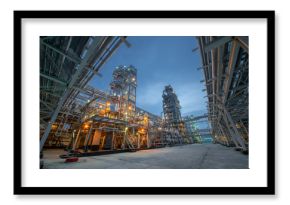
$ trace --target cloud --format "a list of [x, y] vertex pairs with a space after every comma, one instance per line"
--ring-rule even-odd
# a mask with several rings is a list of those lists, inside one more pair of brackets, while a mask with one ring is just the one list
[[[172, 86], [180, 102], [181, 108], [181, 112], [182, 114], [190, 112], [195, 111], [205, 110], [204, 100], [200, 85], [198, 83], [194, 83], [180, 84], [178, 82], [176, 86], [173, 82]], [[153, 82], [148, 84], [138, 91], [137, 96], [137, 106], [138, 106], [150, 112], [157, 114], [162, 111], [162, 93], [164, 89], [165, 85], [168, 85], [168, 83], [160, 82]]]
[[[138, 91], [137, 96], [137, 103], [140, 107], [145, 106], [145, 107], [152, 106], [160, 105], [161, 108], [162, 106], [162, 94], [164, 87], [166, 84], [162, 82], [159, 82], [155, 83], [151, 83]], [[148, 111], [150, 111], [149, 109]]]
[[198, 83], [187, 83], [189, 84], [178, 85], [180, 86], [177, 85], [175, 89], [175, 93], [176, 93], [180, 102], [181, 107], [182, 107], [181, 111], [182, 113], [186, 113], [205, 109], [204, 99], [203, 98], [203, 94], [201, 90], [201, 88]]

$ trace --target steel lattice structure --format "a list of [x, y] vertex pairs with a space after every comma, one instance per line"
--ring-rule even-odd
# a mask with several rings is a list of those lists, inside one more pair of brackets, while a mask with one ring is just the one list
[[176, 144], [191, 143], [192, 141], [190, 137], [189, 139], [187, 135], [186, 137], [186, 130], [185, 125], [182, 119], [180, 110], [181, 108], [180, 103], [177, 96], [174, 91], [171, 85], [167, 85], [164, 89], [162, 97], [163, 98], [163, 102], [164, 124], [164, 130], [172, 132], [164, 135], [168, 136], [165, 141], [167, 141], [171, 144]]
[[[136, 107], [137, 69], [133, 66], [117, 66], [113, 73], [113, 78], [110, 85], [111, 91], [107, 93], [87, 85], [95, 75], [100, 76], [99, 71], [103, 64], [107, 61], [123, 41], [130, 46], [125, 37], [99, 37], [48, 36], [40, 38], [40, 151], [45, 145], [52, 146], [58, 146], [64, 143], [73, 150], [80, 148], [84, 150], [123, 149], [136, 149], [188, 143], [192, 143], [192, 137], [186, 130], [186, 121], [199, 120], [195, 118], [181, 118], [180, 107], [178, 99], [171, 86], [166, 86], [162, 96], [163, 102], [164, 119], [146, 111]], [[248, 150], [248, 37], [198, 37], [202, 60], [208, 101], [208, 118], [211, 124], [212, 132], [215, 141], [229, 146], [233, 145], [244, 150]]]
[[248, 80], [249, 65], [248, 58], [248, 37], [244, 36], [237, 37], [233, 36], [218, 37], [216, 36], [206, 36], [204, 37], [197, 37], [199, 44], [203, 67], [202, 68], [204, 75], [204, 81], [207, 93], [208, 103], [208, 109], [209, 119], [212, 129], [212, 134], [216, 142], [230, 146], [234, 146], [247, 152], [248, 148]]
[[67, 134], [71, 134], [75, 128], [80, 122], [80, 108], [90, 99], [100, 94], [86, 84], [91, 80], [94, 75], [100, 75], [99, 71], [102, 66], [110, 57], [123, 41], [125, 43], [125, 37], [97, 37], [89, 36], [85, 37], [71, 36], [42, 36], [40, 39], [40, 137], [40, 149], [41, 151], [45, 143], [50, 142], [59, 143], [62, 137]]
[[193, 142], [196, 143], [202, 143], [202, 140], [203, 136], [211, 135], [211, 130], [208, 128], [206, 128], [200, 129], [198, 126], [199, 123], [204, 123], [204, 122], [208, 123], [208, 119], [207, 121], [208, 115], [206, 114], [200, 116], [188, 115], [187, 115], [183, 117], [183, 122], [185, 123], [186, 131], [186, 135], [192, 138]]

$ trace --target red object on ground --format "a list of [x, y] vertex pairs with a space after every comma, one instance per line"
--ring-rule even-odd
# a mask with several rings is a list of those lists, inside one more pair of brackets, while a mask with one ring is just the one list
[[70, 157], [72, 158], [68, 158], [64, 161], [67, 162], [77, 162], [79, 158], [77, 157]]

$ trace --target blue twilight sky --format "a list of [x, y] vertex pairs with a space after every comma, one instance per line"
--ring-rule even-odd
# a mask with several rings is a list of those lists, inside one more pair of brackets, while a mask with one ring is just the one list
[[205, 94], [202, 90], [204, 85], [199, 81], [203, 79], [203, 74], [201, 70], [196, 69], [201, 66], [201, 60], [199, 50], [192, 52], [192, 50], [198, 46], [197, 41], [195, 37], [172, 36], [133, 36], [126, 39], [131, 45], [130, 49], [123, 43], [119, 48], [100, 70], [103, 77], [95, 76], [89, 84], [104, 91], [109, 91], [109, 85], [112, 79], [112, 74], [115, 67], [119, 65], [132, 65], [137, 68], [137, 106], [150, 112], [159, 115], [162, 111], [162, 92], [165, 85], [171, 84], [180, 102], [182, 114], [190, 112], [194, 114], [202, 114], [206, 112]]

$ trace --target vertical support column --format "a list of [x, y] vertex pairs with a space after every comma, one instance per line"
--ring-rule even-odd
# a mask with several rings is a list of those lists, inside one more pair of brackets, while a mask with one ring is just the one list
[[199, 144], [202, 144], [202, 138], [200, 132], [198, 130], [197, 134], [198, 133]]
[[[137, 147], [139, 150], [140, 146], [140, 135], [141, 134], [137, 133]], [[133, 135], [134, 139], [136, 135], [135, 134], [135, 127], [132, 128]]]
[[237, 148], [238, 146], [239, 148], [239, 145], [236, 139], [236, 137], [234, 133], [233, 133], [226, 117], [224, 113], [222, 113], [222, 117], [229, 132], [232, 140]]
[[148, 128], [146, 137], [147, 143], [147, 148], [150, 148], [151, 144], [150, 146], [149, 134], [149, 130]]
[[125, 147], [127, 134], [127, 130], [126, 127], [124, 133], [123, 142], [121, 147], [124, 151]]
[[111, 150], [114, 150], [115, 149], [115, 145], [114, 147], [115, 143], [114, 145], [115, 137], [114, 131], [112, 131], [112, 137]]
[[68, 145], [68, 150], [71, 146], [71, 150], [74, 144], [75, 133], [75, 129], [72, 133], [72, 137], [70, 143]]
[[140, 134], [137, 134], [137, 147], [139, 150], [140, 146]]
[[247, 149], [244, 142], [242, 137], [236, 127], [235, 123], [234, 123], [232, 118], [226, 109], [224, 109], [225, 113], [231, 124], [231, 125], [233, 128], [236, 138], [238, 142], [242, 147], [243, 150], [247, 150]]
[[216, 126], [214, 126], [215, 131], [213, 137], [214, 135], [216, 140], [216, 135], [218, 137], [222, 136], [220, 129]]
[[245, 126], [243, 122], [241, 120], [240, 123], [242, 126], [242, 127], [247, 135], [249, 135], [248, 130]]
[[77, 145], [79, 140], [79, 136], [81, 131], [81, 126], [78, 131], [78, 133], [75, 140], [74, 141], [73, 147], [72, 150], [76, 150], [75, 149]]
[[88, 134], [87, 134], [85, 139], [84, 146], [85, 151], [89, 150], [87, 149], [89, 138], [90, 138], [93, 126], [93, 121], [92, 123], [89, 130]]
[[93, 146], [92, 145], [93, 142], [96, 129], [91, 128], [93, 129], [92, 130], [93, 134], [90, 135], [87, 142], [86, 147], [87, 150], [89, 150], [89, 146]]
[[224, 131], [220, 123], [218, 121], [218, 127], [222, 135], [226, 137], [227, 141], [227, 145], [229, 146], [230, 144], [230, 140], [228, 136]]

